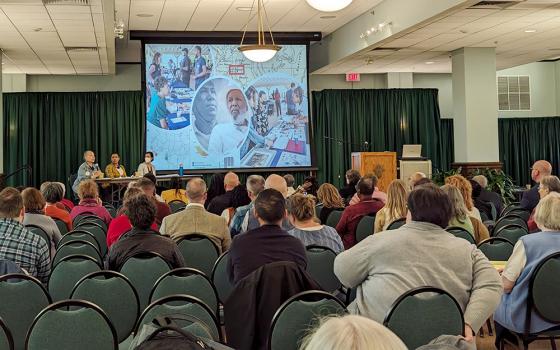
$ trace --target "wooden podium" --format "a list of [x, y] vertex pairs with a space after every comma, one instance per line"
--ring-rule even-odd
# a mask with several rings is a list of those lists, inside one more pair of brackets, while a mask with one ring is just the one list
[[352, 169], [358, 170], [363, 177], [366, 174], [374, 174], [378, 179], [377, 187], [385, 193], [391, 181], [397, 179], [397, 152], [354, 152], [351, 154], [352, 160]]

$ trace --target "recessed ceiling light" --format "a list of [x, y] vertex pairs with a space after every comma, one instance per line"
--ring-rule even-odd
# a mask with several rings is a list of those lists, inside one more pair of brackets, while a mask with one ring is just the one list
[[436, 63], [433, 61], [428, 61], [424, 63], [427, 64], [428, 64], [428, 65]]
[[247, 11], [247, 12], [252, 10], [252, 7], [246, 6], [242, 6], [240, 7], [236, 7], [236, 10], [241, 11]]
[[538, 31], [535, 29], [527, 29], [523, 32], [528, 33], [534, 33]]
[[153, 14], [145, 13], [140, 13], [136, 15], [137, 17], [146, 18], [147, 18], [155, 16]]
[[333, 19], [337, 17], [334, 15], [326, 15], [324, 16], [320, 16], [320, 19]]
[[33, 31], [35, 32], [39, 32], [43, 29], [40, 27], [36, 27], [38, 28], [34, 28]]

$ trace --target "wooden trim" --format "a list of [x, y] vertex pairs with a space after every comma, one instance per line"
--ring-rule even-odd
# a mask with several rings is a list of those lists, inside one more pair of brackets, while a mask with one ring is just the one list
[[503, 163], [499, 162], [456, 162], [451, 164], [452, 168], [455, 169], [461, 168], [461, 174], [464, 176], [469, 176], [474, 170], [481, 169], [490, 169], [503, 170]]

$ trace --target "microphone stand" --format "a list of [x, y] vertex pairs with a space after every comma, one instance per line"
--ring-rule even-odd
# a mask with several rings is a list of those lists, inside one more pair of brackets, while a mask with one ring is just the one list
[[9, 175], [0, 174], [0, 189], [6, 188], [5, 187], [5, 181], [11, 177], [19, 173], [24, 170], [27, 171], [29, 176], [30, 176], [30, 181], [28, 182], [32, 182], [32, 167], [29, 165], [24, 165], [16, 170], [8, 174]]

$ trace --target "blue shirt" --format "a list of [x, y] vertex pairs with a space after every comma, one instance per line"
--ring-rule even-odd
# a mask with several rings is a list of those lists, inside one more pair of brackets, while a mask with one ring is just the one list
[[[195, 76], [199, 74], [203, 71], [203, 67], [206, 66], [206, 60], [201, 56], [197, 58], [196, 57], [194, 66]], [[199, 77], [195, 79], [196, 86], [198, 89], [198, 87], [206, 78], [206, 76], [202, 76], [204, 77]]]
[[333, 250], [337, 254], [345, 250], [341, 239], [337, 232], [334, 228], [324, 225], [318, 225], [318, 226], [307, 228], [306, 229], [294, 228], [287, 232], [291, 235], [301, 240], [304, 246], [317, 245], [329, 248]]

